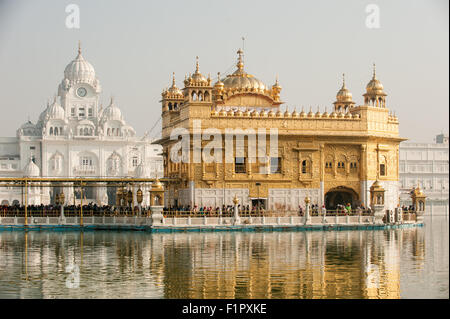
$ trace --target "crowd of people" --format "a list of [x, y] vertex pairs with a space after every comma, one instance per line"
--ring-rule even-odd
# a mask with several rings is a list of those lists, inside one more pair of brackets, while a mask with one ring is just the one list
[[[172, 205], [168, 207], [164, 207], [163, 212], [164, 216], [188, 215], [195, 216], [215, 216], [230, 217], [234, 215], [234, 205], [224, 205], [215, 207], [209, 206], [201, 206], [195, 205], [192, 207], [189, 205], [174, 206]], [[239, 215], [254, 216], [258, 216], [262, 215], [265, 211], [263, 207], [258, 208], [257, 206], [250, 207], [250, 205], [240, 205], [239, 203], [238, 208]]]
[[[355, 215], [361, 213], [361, 215], [371, 215], [372, 211], [370, 207], [366, 208], [363, 204], [359, 205], [355, 208], [352, 208], [352, 206], [349, 202], [345, 205], [339, 204], [333, 209], [326, 208], [323, 204], [321, 208], [318, 204], [312, 204], [310, 207], [310, 216], [322, 216], [326, 210], [326, 215], [330, 216], [341, 215]], [[305, 210], [300, 204], [298, 211], [299, 216], [304, 216]]]
[[[148, 213], [148, 209], [145, 208], [140, 210], [138, 206], [132, 207], [125, 206], [119, 207], [108, 205], [98, 205], [94, 203], [90, 203], [82, 206], [84, 216], [125, 216], [142, 214], [143, 215]], [[61, 205], [42, 205], [27, 205], [27, 216], [34, 217], [57, 217], [61, 216]], [[0, 217], [25, 217], [25, 205], [2, 205], [0, 208]], [[75, 216], [80, 216], [81, 212], [81, 205], [64, 205], [64, 216], [68, 217]]]

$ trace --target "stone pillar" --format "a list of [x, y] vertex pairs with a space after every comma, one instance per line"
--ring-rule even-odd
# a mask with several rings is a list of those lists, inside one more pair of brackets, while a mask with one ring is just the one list
[[163, 206], [152, 206], [150, 207], [152, 215], [151, 213], [152, 226], [153, 225], [163, 225], [164, 223], [164, 218], [162, 213], [163, 209]]
[[309, 197], [306, 197], [305, 200], [305, 212], [304, 225], [311, 224], [310, 209], [310, 201]]
[[326, 208], [324, 207], [321, 208], [322, 212], [322, 223], [325, 223], [323, 224], [327, 223], [326, 216]]
[[374, 205], [372, 206], [373, 214], [373, 223], [376, 224], [383, 224], [383, 217], [385, 216], [384, 205]]
[[402, 223], [402, 209], [400, 207], [396, 207], [395, 210], [395, 222], [398, 223]]

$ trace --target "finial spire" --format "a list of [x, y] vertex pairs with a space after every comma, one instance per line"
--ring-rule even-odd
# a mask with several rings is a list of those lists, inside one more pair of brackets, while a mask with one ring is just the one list
[[110, 104], [111, 106], [114, 102], [114, 97], [112, 94], [110, 100]]
[[218, 81], [220, 81], [220, 72], [216, 73], [218, 74]]
[[175, 72], [173, 72], [173, 75], [172, 86], [175, 87]]
[[244, 53], [240, 48], [237, 52], [237, 53], [239, 57], [238, 56], [238, 61], [237, 66], [239, 70], [243, 70], [244, 64], [243, 57], [243, 53]]
[[374, 62], [373, 64], [373, 79], [377, 78], [376, 77], [376, 66]]
[[345, 73], [342, 74], [343, 82], [342, 88], [345, 88]]
[[81, 42], [79, 39], [78, 44], [78, 54], [81, 54]]
[[199, 73], [199, 58], [200, 57], [196, 56], [196, 73]]

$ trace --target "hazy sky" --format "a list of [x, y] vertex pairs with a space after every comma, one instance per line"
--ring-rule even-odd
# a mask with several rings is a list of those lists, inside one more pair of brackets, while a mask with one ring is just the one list
[[[245, 70], [271, 86], [277, 74], [282, 88], [282, 99], [290, 109], [303, 107], [330, 111], [341, 84], [342, 73], [346, 73], [346, 84], [352, 93], [355, 102], [361, 105], [363, 92], [372, 75], [372, 62], [377, 64], [377, 75], [388, 94], [387, 105], [399, 118], [401, 136], [417, 142], [431, 142], [436, 134], [449, 131], [449, 0], [399, 1], [323, 1], [245, 1], [241, 0], [139, 1], [86, 0], [82, 1], [42, 1], [0, 0], [0, 104], [2, 113], [0, 136], [15, 136], [16, 129], [29, 118], [34, 123], [56, 91], [66, 65], [76, 57], [78, 39], [82, 41], [83, 55], [94, 67], [103, 89], [102, 98], [104, 106], [113, 94], [126, 120], [141, 135], [153, 126], [161, 115], [160, 98], [162, 89], [171, 84], [172, 71], [176, 73], [177, 85], [181, 88], [185, 73], [194, 72], [195, 56], [199, 56], [201, 73], [215, 77], [218, 72], [229, 74], [236, 62], [236, 51], [242, 44], [241, 36], [245, 37]], [[80, 6], [80, 29], [66, 28], [66, 6], [73, 3]], [[380, 29], [366, 27], [366, 6], [370, 4], [377, 4], [380, 10]], [[159, 124], [150, 136], [161, 130]]]

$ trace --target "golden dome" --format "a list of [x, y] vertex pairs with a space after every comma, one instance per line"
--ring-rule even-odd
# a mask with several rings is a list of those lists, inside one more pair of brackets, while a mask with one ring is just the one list
[[294, 112], [292, 113], [292, 117], [297, 118], [299, 117], [299, 113], [297, 112], [295, 108], [294, 107]]
[[282, 117], [283, 115], [283, 114], [279, 108], [278, 111], [276, 113], [276, 117]]
[[247, 108], [244, 114], [245, 116], [250, 117], [251, 115], [251, 111]]
[[322, 117], [322, 115], [320, 111], [319, 110], [315, 113], [315, 117], [320, 118]]
[[234, 115], [234, 111], [231, 109], [227, 112], [227, 116], [233, 116]]
[[268, 117], [275, 117], [275, 112], [271, 109], [268, 113]]
[[260, 112], [260, 116], [263, 117], [268, 117], [268, 113], [264, 108], [264, 110]]
[[284, 114], [284, 117], [291, 117], [292, 115], [287, 108]]
[[326, 110], [325, 111], [322, 115], [323, 118], [329, 118], [330, 115], [329, 114]]
[[238, 69], [232, 74], [227, 76], [223, 81], [225, 89], [237, 89], [246, 91], [251, 92], [255, 92], [264, 93], [267, 89], [266, 85], [261, 81], [256, 78], [252, 75], [248, 74], [244, 71], [244, 67], [242, 55], [243, 55], [243, 51], [239, 49], [237, 52], [239, 56], [238, 61], [236, 65]]
[[300, 117], [306, 117], [306, 114], [302, 108], [301, 114], [300, 112]]
[[168, 89], [163, 91], [162, 96], [165, 98], [172, 98], [179, 99], [184, 98], [184, 96], [182, 90], [177, 87], [175, 83], [175, 73], [173, 73], [172, 86]]
[[241, 116], [239, 117], [243, 116], [243, 112], [242, 111], [238, 109], [235, 113], [235, 116]]
[[196, 69], [194, 74], [188, 76], [190, 77], [184, 81], [185, 85], [186, 86], [205, 86], [210, 85], [210, 81], [209, 77], [207, 80], [199, 71], [199, 67], [198, 56], [196, 58]]
[[307, 115], [309, 117], [313, 117], [314, 116], [314, 112], [313, 114], [312, 110], [311, 108]]
[[367, 94], [378, 95], [386, 95], [384, 92], [384, 88], [380, 81], [376, 78], [376, 68], [374, 63], [373, 68], [373, 76], [369, 83], [367, 84], [366, 89]]
[[256, 109], [254, 110], [253, 111], [251, 114], [252, 117], [259, 117], [259, 113]]
[[345, 74], [343, 74], [343, 84], [341, 88], [338, 92], [336, 96], [337, 103], [338, 102], [352, 102], [352, 95], [345, 85]]
[[225, 109], [221, 109], [221, 111], [219, 113], [220, 116], [227, 116], [227, 111], [226, 113]]

